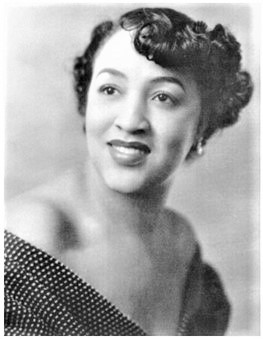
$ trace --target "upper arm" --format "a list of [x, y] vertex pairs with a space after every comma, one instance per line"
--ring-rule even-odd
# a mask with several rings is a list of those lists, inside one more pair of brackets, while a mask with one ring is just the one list
[[[209, 265], [203, 263], [202, 267], [201, 290], [200, 295], [201, 297], [199, 306], [193, 314], [191, 320], [188, 325], [187, 334], [189, 336], [223, 336], [227, 329], [231, 312], [231, 306], [224, 289], [223, 284], [217, 272]], [[196, 279], [196, 277], [192, 275], [192, 279]]]

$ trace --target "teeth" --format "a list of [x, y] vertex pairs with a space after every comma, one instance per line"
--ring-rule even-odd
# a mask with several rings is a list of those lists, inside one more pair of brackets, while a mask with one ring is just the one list
[[129, 148], [122, 146], [112, 146], [120, 152], [126, 154], [143, 154], [144, 152], [138, 149], [133, 148]]

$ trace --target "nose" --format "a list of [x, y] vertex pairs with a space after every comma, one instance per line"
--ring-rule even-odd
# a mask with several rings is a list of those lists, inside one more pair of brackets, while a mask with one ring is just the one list
[[117, 117], [116, 116], [115, 124], [118, 128], [126, 132], [136, 134], [143, 134], [150, 130], [150, 123], [147, 117], [147, 110], [146, 106], [144, 102], [141, 98], [134, 96], [125, 101], [125, 103]]

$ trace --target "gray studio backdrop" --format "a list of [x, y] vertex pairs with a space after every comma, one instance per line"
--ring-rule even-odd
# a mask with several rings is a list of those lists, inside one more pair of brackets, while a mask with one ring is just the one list
[[[243, 112], [242, 118], [236, 126], [226, 130], [208, 143], [205, 156], [191, 165], [187, 165], [176, 174], [174, 183], [168, 202], [170, 206], [184, 213], [194, 225], [196, 234], [201, 243], [205, 259], [214, 265], [221, 274], [233, 306], [233, 313], [227, 335], [259, 335], [259, 191], [259, 97], [258, 93], [259, 81], [259, 61], [257, 44], [257, 9], [246, 4], [192, 4], [176, 5], [168, 4], [197, 19], [206, 21], [211, 27], [219, 22], [228, 26], [242, 43], [244, 55], [243, 65], [252, 73], [256, 89], [251, 103]], [[75, 97], [72, 88], [72, 65], [74, 57], [82, 52], [88, 40], [91, 28], [102, 20], [114, 18], [119, 14], [138, 5], [132, 4], [62, 5], [26, 7], [15, 7], [10, 10], [8, 24], [8, 72], [6, 122], [6, 200], [16, 195], [53, 178], [65, 169], [82, 161], [85, 153], [85, 140], [82, 131], [82, 122], [77, 113]]]

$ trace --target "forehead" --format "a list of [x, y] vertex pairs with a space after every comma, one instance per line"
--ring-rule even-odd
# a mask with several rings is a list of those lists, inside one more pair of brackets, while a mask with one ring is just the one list
[[133, 46], [131, 32], [126, 31], [122, 29], [120, 29], [109, 38], [106, 41], [100, 49], [97, 55], [95, 60], [96, 66], [102, 64], [100, 63], [105, 63], [118, 64], [122, 62], [124, 56], [132, 57], [136, 52]]
[[[145, 76], [147, 72], [152, 75], [174, 75], [175, 72], [178, 76], [183, 76], [180, 72], [176, 72], [162, 67], [153, 61], [149, 61], [145, 56], [139, 54], [136, 50], [133, 43], [133, 32], [121, 29], [109, 38], [99, 51], [95, 59], [93, 72], [94, 74], [99, 73], [102, 68], [115, 68], [125, 73], [134, 72], [134, 70], [138, 70], [136, 72], [141, 75], [142, 69]], [[186, 76], [184, 73], [184, 78]]]

